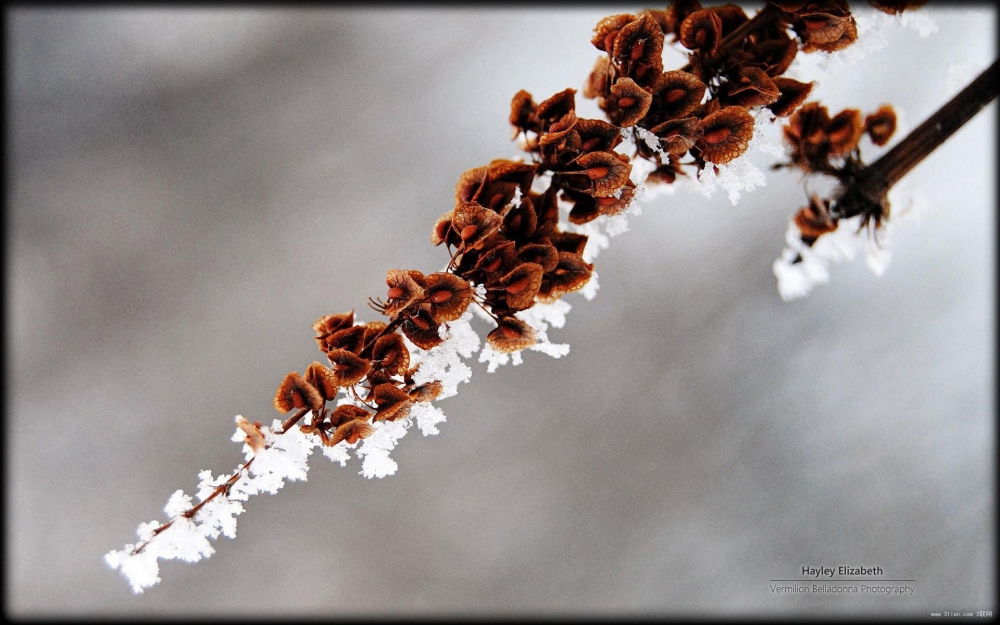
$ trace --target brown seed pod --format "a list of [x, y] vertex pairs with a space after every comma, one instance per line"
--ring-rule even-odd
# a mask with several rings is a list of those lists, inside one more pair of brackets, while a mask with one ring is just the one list
[[810, 205], [799, 210], [794, 217], [794, 221], [800, 232], [800, 237], [803, 243], [810, 246], [823, 234], [836, 230], [837, 226], [836, 220], [832, 219], [829, 212], [829, 200], [821, 200], [815, 193], [810, 199]]
[[613, 196], [616, 191], [622, 187], [629, 178], [631, 167], [630, 162], [623, 162], [614, 152], [594, 152], [583, 155], [577, 160], [577, 164], [583, 171], [591, 184], [588, 189], [594, 196], [601, 197]]
[[779, 98], [774, 102], [766, 106], [775, 116], [782, 117], [786, 117], [792, 114], [806, 99], [815, 83], [814, 82], [804, 83], [792, 79], [778, 76], [772, 80], [780, 93]]
[[312, 329], [317, 332], [316, 338], [318, 342], [322, 338], [339, 330], [352, 327], [354, 323], [354, 312], [353, 310], [346, 313], [329, 315], [325, 315], [321, 317], [312, 325]]
[[772, 79], [781, 76], [790, 66], [798, 51], [797, 41], [783, 33], [779, 36], [761, 41], [752, 48], [755, 63], [762, 64], [765, 71]]
[[556, 300], [564, 294], [576, 291], [584, 287], [591, 277], [593, 265], [585, 262], [580, 255], [568, 252], [560, 252], [560, 260], [555, 270], [544, 275], [539, 293], [539, 299], [546, 302]]
[[598, 49], [605, 52], [612, 53], [614, 41], [617, 36], [619, 31], [626, 25], [635, 20], [636, 16], [632, 14], [617, 14], [602, 18], [595, 27], [591, 43]]
[[383, 336], [376, 340], [372, 352], [372, 361], [377, 363], [380, 368], [392, 375], [403, 375], [409, 366], [409, 352], [404, 343], [402, 336], [392, 333]]
[[550, 233], [554, 232], [558, 229], [559, 217], [559, 208], [557, 196], [557, 190], [554, 185], [550, 185], [542, 194], [531, 194], [531, 197], [537, 218], [537, 223], [535, 235], [536, 239]]
[[666, 121], [650, 129], [660, 140], [660, 147], [666, 153], [680, 156], [692, 148], [701, 135], [701, 129], [700, 120], [694, 116]]
[[437, 381], [432, 381], [412, 388], [408, 393], [409, 398], [416, 402], [430, 402], [437, 398], [441, 393], [443, 388], [441, 383]]
[[417, 346], [423, 349], [429, 350], [444, 341], [439, 334], [439, 324], [431, 315], [431, 306], [424, 302], [409, 310], [407, 319], [401, 324], [400, 329], [407, 338]]
[[880, 11], [892, 15], [896, 15], [906, 10], [912, 10], [920, 7], [925, 4], [928, 0], [869, 0], [869, 4]]
[[388, 287], [386, 304], [384, 310], [386, 315], [393, 316], [410, 304], [424, 296], [424, 290], [408, 272], [404, 270], [393, 269], [387, 272], [386, 283]]
[[530, 93], [524, 90], [520, 90], [512, 99], [509, 120], [514, 132], [512, 138], [516, 137], [520, 132], [526, 132], [530, 131], [537, 132], [540, 130], [540, 122], [536, 114], [537, 104], [534, 102]]
[[506, 316], [499, 319], [498, 327], [487, 334], [487, 342], [498, 352], [507, 353], [518, 352], [536, 343], [537, 339], [535, 331], [526, 323], [512, 316]]
[[378, 409], [374, 417], [373, 421], [394, 421], [407, 417], [414, 402], [407, 393], [392, 383], [385, 383], [374, 387], [373, 396]]
[[592, 99], [605, 96], [609, 93], [610, 79], [610, 67], [608, 58], [602, 55], [598, 57], [591, 72], [588, 76], [581, 93], [585, 98]]
[[697, 50], [706, 55], [711, 56], [715, 54], [722, 37], [722, 22], [719, 16], [713, 11], [705, 9], [690, 13], [680, 25], [679, 34], [679, 40], [682, 45], [690, 50]]
[[358, 354], [363, 346], [365, 331], [364, 327], [359, 325], [337, 331], [324, 337], [319, 343], [321, 351], [328, 352], [333, 349], [343, 349]]
[[662, 70], [662, 54], [665, 35], [659, 25], [647, 11], [637, 19], [621, 27], [613, 42], [612, 58], [622, 70], [624, 74], [643, 84], [648, 84], [654, 80]]
[[833, 117], [826, 126], [826, 135], [830, 148], [830, 156], [844, 156], [856, 148], [864, 132], [864, 126], [860, 110], [854, 109], [845, 109]]
[[246, 435], [246, 442], [255, 453], [260, 451], [266, 448], [266, 441], [260, 429], [261, 425], [260, 422], [251, 423], [243, 417], [239, 416], [236, 421], [237, 425]]
[[896, 129], [897, 121], [895, 111], [891, 105], [882, 105], [876, 112], [869, 115], [865, 118], [864, 125], [864, 130], [869, 136], [873, 143], [878, 146], [884, 146], [890, 139]]
[[621, 214], [628, 208], [634, 197], [636, 185], [629, 179], [622, 188], [620, 196], [616, 198], [615, 196], [595, 198], [595, 201], [599, 214], [610, 216]]
[[538, 222], [533, 203], [529, 197], [521, 197], [520, 205], [512, 207], [504, 214], [501, 231], [505, 236], [514, 241], [523, 241], [529, 239], [535, 232]]
[[358, 420], [366, 421], [372, 416], [369, 412], [363, 408], [356, 405], [348, 404], [344, 404], [336, 408], [331, 414], [329, 418], [330, 422], [333, 427], [338, 427], [351, 421]]
[[574, 110], [570, 110], [564, 115], [548, 125], [545, 132], [540, 135], [539, 140], [539, 145], [545, 146], [557, 144], [566, 139], [578, 121]]
[[772, 4], [780, 8], [787, 13], [795, 13], [803, 8], [813, 0], [767, 0]]
[[487, 183], [494, 183], [500, 182], [507, 183], [513, 183], [521, 189], [523, 195], [527, 195], [537, 171], [537, 165], [509, 159], [494, 159], [488, 164]]
[[754, 119], [744, 108], [737, 106], [728, 106], [705, 118], [700, 122], [701, 132], [701, 138], [696, 142], [696, 146], [700, 151], [702, 156], [706, 161], [717, 164], [727, 163], [741, 155], [746, 151], [753, 133]]
[[589, 238], [587, 234], [568, 232], [558, 232], [549, 237], [551, 244], [560, 252], [566, 252], [580, 256], [582, 255]]
[[338, 385], [336, 379], [331, 370], [319, 362], [314, 360], [306, 370], [304, 379], [319, 392], [326, 402], [336, 397], [338, 390]]
[[452, 229], [452, 220], [454, 215], [454, 211], [448, 211], [439, 218], [431, 232], [430, 240], [433, 245], [439, 245], [446, 242], [449, 246], [457, 246], [461, 244], [461, 239], [457, 233]]
[[473, 291], [468, 282], [453, 274], [445, 272], [440, 272], [427, 275], [427, 285], [425, 292], [424, 301], [431, 306], [431, 314], [438, 324], [456, 319], [462, 315], [472, 301]]
[[528, 262], [535, 263], [541, 266], [545, 272], [554, 270], [558, 263], [558, 249], [549, 242], [539, 243], [527, 244], [518, 249], [516, 258], [522, 262]]
[[590, 194], [570, 189], [563, 189], [563, 198], [573, 202], [573, 206], [569, 213], [568, 219], [571, 223], [578, 224], [583, 224], [593, 220], [600, 216], [596, 198]]
[[812, 40], [807, 41], [803, 46], [802, 50], [807, 53], [815, 51], [834, 52], [850, 46], [857, 40], [857, 32], [856, 25], [852, 17], [845, 25], [841, 35], [836, 40], [826, 43], [816, 43]]
[[727, 103], [747, 108], [767, 105], [777, 101], [780, 96], [780, 91], [770, 77], [760, 68], [749, 66], [745, 66], [740, 69], [740, 78], [726, 94], [724, 99]]
[[484, 207], [476, 202], [466, 202], [455, 209], [451, 224], [452, 230], [460, 237], [462, 249], [478, 249], [486, 238], [498, 230], [502, 222], [500, 215], [493, 211]]
[[543, 101], [538, 107], [537, 112], [538, 117], [545, 122], [551, 123], [561, 118], [568, 113], [575, 110], [575, 97], [576, 89], [568, 88]]
[[324, 441], [327, 446], [332, 446], [344, 440], [347, 444], [352, 445], [369, 436], [375, 431], [374, 427], [362, 419], [357, 419], [340, 425], [329, 439], [329, 442]]
[[376, 336], [382, 332], [387, 326], [386, 322], [378, 321], [366, 322], [362, 327], [365, 329], [364, 344], [366, 345]]
[[331, 370], [338, 386], [350, 386], [356, 384], [362, 380], [372, 367], [369, 361], [349, 351], [342, 349], [334, 349], [327, 354], [332, 366]]
[[482, 166], [467, 170], [460, 175], [459, 180], [456, 184], [456, 191], [455, 198], [457, 207], [465, 203], [472, 201], [480, 192], [481, 187], [485, 183], [488, 170], [488, 166]]
[[289, 372], [278, 388], [274, 398], [273, 404], [276, 410], [282, 413], [287, 413], [294, 409], [308, 408], [314, 411], [321, 409], [325, 402], [319, 391], [305, 380], [296, 372]]
[[610, 89], [610, 93], [608, 97], [602, 100], [601, 106], [606, 111], [611, 122], [621, 127], [629, 127], [634, 125], [645, 116], [649, 110], [652, 99], [652, 95], [630, 78], [622, 77], [617, 79]]
[[673, 0], [668, 6], [665, 12], [665, 33], [673, 35], [675, 42], [679, 37], [680, 29], [681, 25], [688, 15], [697, 11], [702, 10], [702, 6], [698, 0]]
[[723, 38], [749, 19], [743, 9], [736, 5], [732, 4], [725, 5], [709, 7], [709, 10], [713, 11], [720, 19], [722, 25], [721, 30]]
[[511, 271], [500, 280], [500, 284], [504, 289], [508, 308], [515, 310], [523, 310], [531, 307], [534, 303], [534, 299], [539, 289], [544, 271], [540, 265], [533, 263], [523, 263]]
[[610, 152], [622, 142], [623, 138], [619, 127], [599, 119], [579, 119], [575, 128], [581, 139], [580, 151], [585, 152], [603, 151]]
[[498, 277], [508, 270], [515, 263], [516, 255], [516, 249], [514, 241], [507, 241], [497, 245], [482, 253], [479, 257], [472, 271], [482, 272], [487, 278], [484, 282], [490, 277]]
[[673, 70], [661, 73], [653, 85], [651, 112], [658, 119], [672, 119], [688, 116], [693, 110], [699, 106], [707, 88], [705, 84], [691, 73], [679, 70]]

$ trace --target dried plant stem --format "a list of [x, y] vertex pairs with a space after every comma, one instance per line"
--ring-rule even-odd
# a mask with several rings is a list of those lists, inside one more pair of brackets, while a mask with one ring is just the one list
[[[146, 545], [155, 537], [172, 526], [176, 518], [192, 518], [206, 505], [218, 496], [226, 493], [242, 474], [254, 461], [255, 456], [249, 459], [234, 471], [226, 481], [215, 488], [212, 493], [196, 505], [155, 529], [149, 538], [137, 544], [131, 553], [134, 555], [142, 552]], [[285, 421], [282, 425], [281, 430], [273, 433], [276, 435], [283, 435], [309, 412], [309, 408], [304, 408]]]
[[998, 62], [994, 61], [992, 65], [885, 154], [870, 165], [850, 174], [847, 178], [838, 197], [838, 213], [841, 218], [848, 218], [862, 213], [884, 215], [888, 210], [887, 194], [890, 188], [1000, 94], [1000, 80]]

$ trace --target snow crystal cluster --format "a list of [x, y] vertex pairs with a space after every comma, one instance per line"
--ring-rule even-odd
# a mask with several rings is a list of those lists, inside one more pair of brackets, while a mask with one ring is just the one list
[[807, 296], [815, 286], [830, 282], [830, 265], [837, 262], [853, 260], [863, 248], [867, 267], [878, 277], [883, 274], [891, 258], [891, 252], [885, 249], [897, 222], [908, 219], [919, 221], [929, 204], [927, 196], [920, 188], [897, 184], [889, 193], [889, 201], [892, 208], [892, 219], [883, 221], [875, 240], [868, 230], [861, 228], [861, 216], [838, 220], [837, 229], [819, 237], [811, 247], [801, 242], [801, 233], [792, 219], [786, 232], [786, 247], [772, 267], [777, 283], [779, 293], [783, 300], [788, 301]]

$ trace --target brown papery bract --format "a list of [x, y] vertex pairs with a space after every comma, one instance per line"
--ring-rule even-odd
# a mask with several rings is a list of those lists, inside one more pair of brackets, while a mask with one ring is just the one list
[[615, 191], [621, 188], [629, 178], [631, 164], [620, 159], [616, 153], [610, 152], [593, 152], [584, 155], [577, 160], [577, 165], [583, 170], [590, 182], [589, 192], [598, 197], [605, 197], [614, 195]]
[[480, 189], [485, 182], [488, 171], [488, 166], [482, 166], [467, 170], [460, 175], [459, 180], [456, 184], [455, 192], [456, 208], [464, 204], [473, 200], [479, 193]]
[[854, 109], [845, 109], [829, 120], [826, 129], [826, 133], [830, 148], [830, 155], [835, 156], [844, 156], [856, 148], [864, 132], [865, 127], [862, 119], [860, 110]]
[[707, 88], [705, 84], [691, 73], [679, 70], [671, 70], [660, 74], [653, 86], [653, 98], [651, 106], [651, 116], [658, 120], [668, 120], [687, 116], [699, 106]]
[[620, 128], [610, 123], [596, 119], [579, 119], [575, 129], [579, 134], [581, 141], [580, 150], [585, 153], [596, 151], [603, 151], [610, 152], [623, 141]]
[[530, 197], [522, 197], [518, 206], [513, 206], [504, 214], [501, 229], [502, 234], [512, 240], [519, 241], [528, 240], [536, 231], [538, 222], [533, 203]]
[[551, 272], [545, 274], [539, 292], [539, 300], [549, 302], [556, 300], [564, 294], [576, 291], [584, 287], [591, 277], [593, 265], [585, 262], [580, 255], [569, 252], [560, 252], [560, 259], [556, 268]]
[[353, 327], [343, 329], [326, 336], [320, 342], [320, 349], [324, 352], [328, 352], [333, 349], [343, 349], [355, 353], [359, 353], [363, 345], [365, 330], [363, 326], [351, 326]]
[[612, 52], [615, 39], [622, 28], [636, 19], [636, 16], [632, 14], [617, 14], [602, 18], [595, 27], [593, 36], [590, 42], [599, 50], [610, 53]]
[[517, 258], [523, 262], [531, 262], [542, 266], [543, 270], [547, 272], [555, 269], [558, 264], [559, 256], [559, 251], [555, 246], [550, 243], [536, 243], [532, 244], [527, 244], [518, 249], [517, 254]]
[[427, 383], [420, 385], [414, 387], [408, 391], [408, 396], [415, 402], [431, 402], [439, 396], [443, 389], [442, 384], [437, 381], [432, 381]]
[[694, 116], [666, 121], [650, 129], [660, 140], [660, 146], [663, 151], [669, 154], [682, 155], [693, 147], [697, 139], [701, 137], [701, 127], [700, 120]]
[[406, 392], [400, 389], [394, 383], [383, 383], [374, 388], [373, 397], [378, 409], [374, 417], [373, 421], [395, 421], [407, 416], [411, 407], [414, 402]]
[[766, 106], [775, 116], [784, 117], [791, 115], [806, 99], [814, 86], [814, 82], [804, 83], [793, 79], [782, 77], [777, 77], [772, 80], [780, 93], [779, 98], [774, 102]]
[[744, 108], [737, 106], [728, 106], [708, 116], [701, 121], [701, 138], [696, 142], [696, 146], [705, 160], [715, 164], [724, 164], [742, 155], [747, 149], [753, 132], [754, 118]]
[[451, 321], [461, 316], [471, 303], [473, 296], [473, 291], [468, 282], [453, 274], [445, 272], [439, 272], [427, 275], [427, 284], [425, 291], [424, 301], [430, 305], [430, 312], [436, 323]]
[[578, 120], [574, 110], [570, 110], [566, 114], [547, 126], [546, 130], [539, 136], [539, 145], [546, 146], [557, 144], [566, 139], [575, 126]]
[[451, 222], [451, 228], [458, 235], [462, 242], [460, 246], [464, 249], [477, 249], [486, 238], [498, 230], [502, 222], [500, 215], [476, 202], [466, 202], [455, 209]]
[[333, 446], [342, 441], [352, 445], [374, 433], [374, 427], [362, 419], [357, 419], [343, 424], [338, 427], [328, 441], [323, 442], [328, 446]]
[[402, 375], [409, 368], [409, 352], [404, 343], [402, 336], [392, 333], [383, 336], [377, 339], [372, 349], [372, 360], [382, 369], [391, 375]]
[[362, 380], [369, 371], [371, 366], [369, 361], [349, 351], [342, 349], [334, 349], [327, 354], [332, 366], [331, 370], [338, 386], [350, 386], [356, 384]]
[[503, 277], [499, 282], [505, 291], [507, 306], [513, 310], [523, 310], [531, 307], [534, 303], [534, 299], [541, 284], [544, 269], [536, 263], [523, 263]]
[[715, 12], [706, 9], [694, 12], [687, 16], [681, 24], [679, 31], [679, 41], [685, 47], [691, 50], [696, 50], [703, 54], [710, 56], [715, 54], [721, 39], [722, 27], [721, 19]]
[[346, 313], [327, 315], [322, 316], [312, 325], [312, 329], [317, 332], [317, 339], [318, 339], [342, 329], [352, 327], [354, 323], [354, 312], [353, 310]]
[[432, 317], [430, 304], [424, 303], [408, 309], [409, 314], [400, 327], [404, 335], [417, 346], [427, 351], [443, 342], [438, 331], [439, 323]]
[[546, 120], [550, 123], [561, 118], [568, 113], [575, 110], [575, 97], [576, 89], [568, 88], [545, 100], [538, 106], [537, 113], [540, 119]]
[[506, 316], [499, 319], [497, 328], [488, 333], [487, 341], [496, 351], [504, 353], [511, 353], [520, 351], [536, 343], [537, 339], [535, 331], [525, 322], [512, 316]]
[[869, 115], [865, 118], [864, 125], [864, 130], [869, 136], [873, 143], [878, 146], [884, 146], [890, 139], [896, 130], [897, 120], [894, 108], [890, 105], [882, 105], [876, 112]]
[[333, 427], [338, 427], [353, 420], [361, 420], [365, 421], [371, 417], [371, 413], [359, 406], [350, 404], [346, 404], [337, 407], [331, 414], [329, 419]]
[[734, 84], [724, 98], [727, 103], [747, 108], [767, 105], [776, 102], [780, 96], [779, 89], [765, 71], [759, 68], [748, 66], [741, 68], [739, 81]]
[[592, 99], [605, 96], [609, 93], [610, 81], [610, 61], [607, 56], [601, 55], [596, 61], [593, 68], [586, 81], [581, 92], [585, 98]]
[[308, 408], [314, 411], [321, 409], [325, 403], [323, 397], [317, 389], [310, 384], [296, 372], [289, 372], [277, 389], [273, 402], [275, 409], [283, 414], [295, 409]]
[[610, 90], [611, 92], [608, 97], [604, 99], [602, 108], [607, 111], [610, 121], [621, 127], [629, 127], [634, 125], [645, 116], [649, 110], [652, 99], [652, 95], [630, 78], [622, 77], [617, 80]]
[[387, 271], [386, 283], [388, 287], [386, 304], [384, 311], [386, 315], [393, 316], [410, 304], [424, 296], [424, 290], [407, 271], [395, 269]]
[[619, 197], [614, 196], [595, 198], [597, 208], [601, 215], [611, 216], [623, 213], [628, 207], [634, 198], [636, 185], [631, 180], [627, 180], [625, 185], [623, 186]]
[[312, 386], [319, 392], [326, 402], [336, 397], [338, 390], [338, 385], [336, 379], [331, 370], [318, 361], [315, 361], [307, 367], [304, 378]]
[[629, 76], [641, 84], [650, 84], [662, 71], [662, 55], [664, 40], [664, 35], [659, 25], [647, 11], [637, 19], [627, 24], [621, 28], [614, 40], [612, 54], [612, 58], [625, 75]]
[[814, 193], [810, 199], [809, 205], [800, 209], [794, 217], [794, 221], [800, 232], [800, 239], [807, 245], [811, 246], [821, 235], [836, 230], [837, 226], [836, 221], [831, 218], [829, 211], [829, 200], [821, 199]]
[[530, 93], [524, 90], [520, 90], [512, 99], [509, 121], [514, 130], [513, 137], [516, 137], [518, 133], [530, 131], [539, 132], [540, 128], [540, 122], [536, 114], [537, 106], [534, 102]]

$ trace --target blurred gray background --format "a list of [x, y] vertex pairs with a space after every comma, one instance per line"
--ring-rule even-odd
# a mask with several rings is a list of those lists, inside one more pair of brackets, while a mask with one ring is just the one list
[[[270, 422], [273, 392], [285, 373], [319, 358], [309, 325], [320, 315], [354, 308], [366, 320], [365, 297], [384, 294], [387, 268], [438, 270], [447, 255], [427, 242], [431, 225], [452, 203], [454, 185], [463, 170], [517, 154], [507, 123], [510, 97], [524, 87], [539, 101], [569, 86], [580, 88], [597, 55], [588, 38], [601, 16], [644, 8], [618, 5], [606, 8], [321, 10], [11, 9], [8, 16], [7, 465], [7, 616], [277, 616], [658, 614], [663, 615], [927, 615], [930, 611], [995, 610], [994, 422], [996, 106], [995, 102], [906, 178], [926, 191], [932, 205], [921, 222], [900, 222], [889, 245], [894, 257], [883, 277], [871, 275], [861, 259], [832, 267], [833, 280], [802, 301], [781, 302], [771, 272], [790, 216], [806, 199], [798, 176], [780, 172], [733, 208], [721, 192], [710, 200], [685, 190], [650, 205], [597, 261], [601, 287], [594, 302], [575, 293], [567, 327], [549, 334], [573, 347], [562, 361], [527, 352], [524, 365], [490, 374], [475, 363], [473, 381], [440, 405], [449, 417], [436, 438], [411, 432], [394, 453], [399, 473], [379, 482], [314, 456], [308, 481], [249, 501], [235, 541], [221, 538], [214, 557], [193, 565], [166, 561], [161, 584], [136, 597], [102, 555], [135, 540], [136, 525], [157, 518], [174, 489], [194, 490], [198, 470], [228, 471], [243, 457], [230, 437], [235, 413]], [[996, 57], [996, 9], [971, 7], [927, 11], [941, 29], [927, 40], [902, 27], [860, 66], [821, 78], [815, 94], [834, 110], [894, 103], [911, 129], [946, 100], [946, 72], [954, 62], [982, 70]], [[798, 578], [804, 565], [880, 565], [888, 578], [917, 580], [912, 597], [780, 595], [769, 592], [769, 579]], [[667, 68], [684, 63], [671, 51]]]

